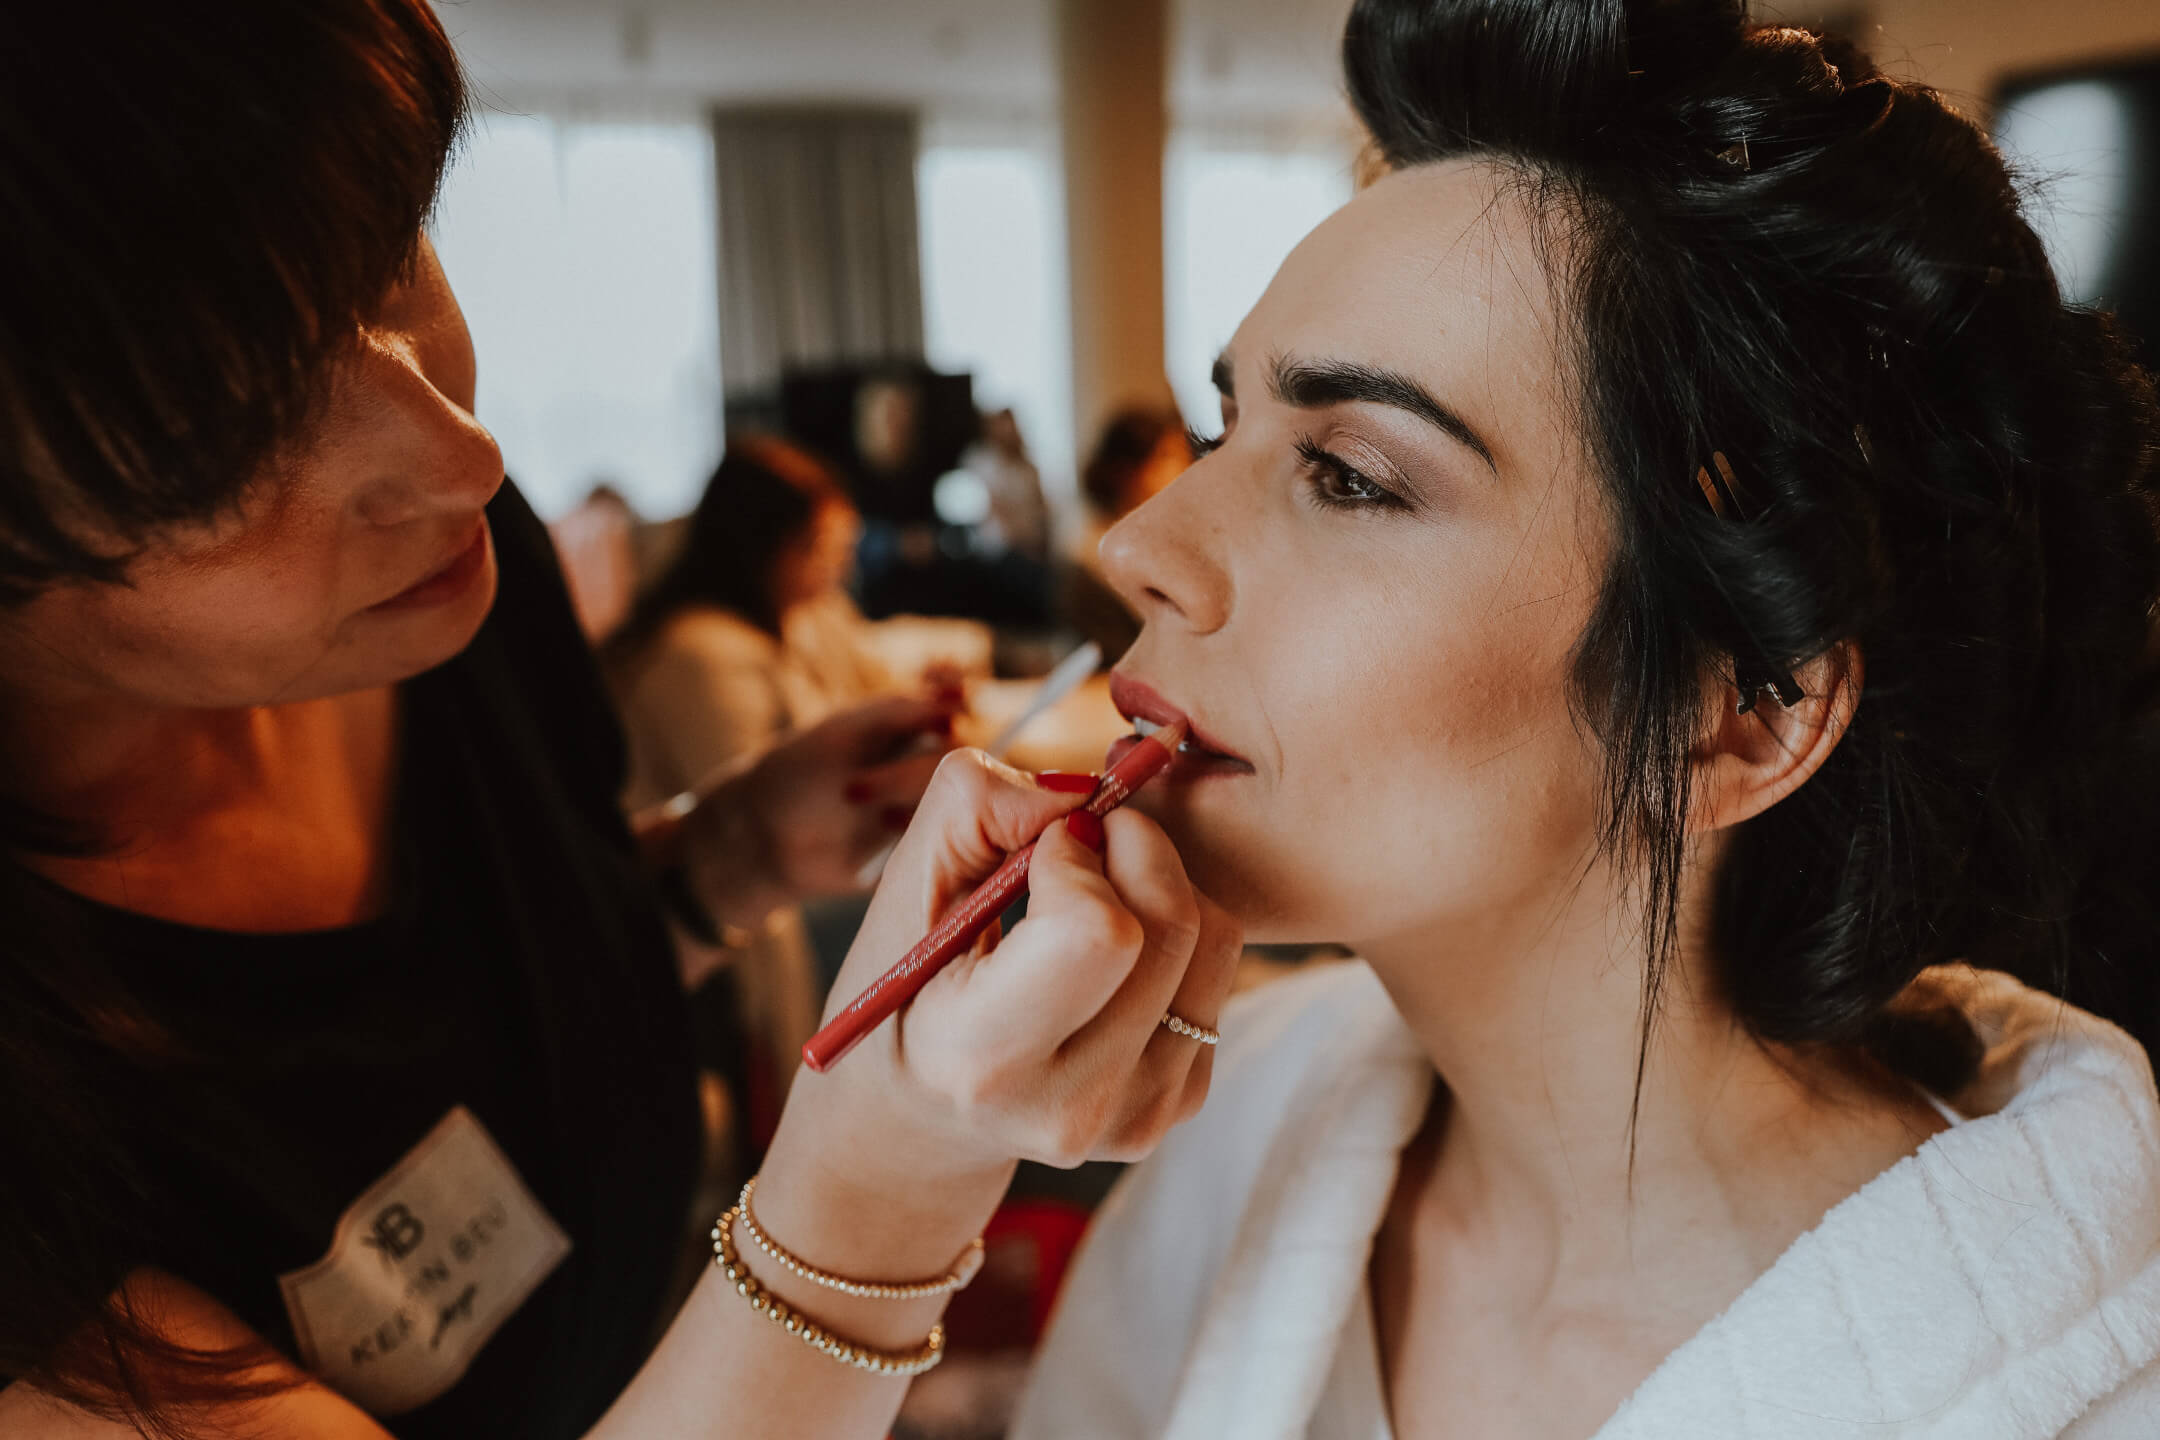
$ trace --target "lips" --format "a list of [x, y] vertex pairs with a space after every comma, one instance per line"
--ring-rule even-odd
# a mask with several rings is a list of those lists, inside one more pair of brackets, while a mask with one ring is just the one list
[[1175, 721], [1184, 721], [1189, 727], [1189, 735], [1171, 772], [1172, 778], [1197, 778], [1211, 774], [1254, 774], [1252, 764], [1222, 744], [1186, 712], [1178, 708], [1149, 685], [1121, 672], [1112, 674], [1111, 697], [1119, 712], [1132, 721], [1137, 735], [1147, 736]]
[[438, 568], [393, 597], [372, 607], [375, 611], [390, 611], [422, 608], [451, 599], [462, 593], [485, 568], [489, 545], [489, 532], [484, 519], [477, 523], [469, 539]]

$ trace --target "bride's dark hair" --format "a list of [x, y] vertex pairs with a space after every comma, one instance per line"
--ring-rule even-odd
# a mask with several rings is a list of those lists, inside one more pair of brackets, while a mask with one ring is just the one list
[[[1755, 1035], [1784, 1044], [1858, 1046], [1943, 1092], [1969, 1077], [1978, 1049], [1965, 1027], [1894, 1004], [1924, 966], [1959, 958], [2065, 984], [2116, 1009], [2151, 1002], [2154, 762], [2155, 489], [2160, 437], [2151, 388], [2105, 314], [2065, 304], [2002, 160], [1980, 132], [1927, 87], [1886, 77], [1852, 44], [1796, 29], [1752, 25], [1738, 0], [1357, 0], [1343, 43], [1351, 97], [1390, 166], [1484, 157], [1511, 172], [1542, 218], [1549, 265], [1572, 310], [1585, 428], [1607, 487], [1615, 554], [1575, 662], [1575, 704], [1607, 756], [1605, 844], [1635, 865], [1646, 904], [1645, 1048], [1676, 929], [1690, 765], [1708, 675], [1748, 679], [1852, 641], [1865, 658], [1865, 695], [1841, 744], [1807, 785], [1740, 829], [1719, 879], [1711, 942], [1717, 982]], [[1729, 457], [1749, 514], [1721, 521], [1694, 480], [1716, 452]]]

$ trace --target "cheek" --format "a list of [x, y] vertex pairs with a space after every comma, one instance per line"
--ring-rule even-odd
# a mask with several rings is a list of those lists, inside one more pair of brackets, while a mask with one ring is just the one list
[[1327, 726], [1303, 727], [1296, 743], [1306, 762], [1285, 771], [1280, 799], [1288, 821], [1280, 830], [1299, 839], [1313, 922], [1335, 936], [1366, 939], [1474, 910], [1540, 888], [1579, 853], [1594, 815], [1591, 759], [1574, 734], [1565, 703], [1567, 639], [1496, 633], [1469, 620], [1453, 625], [1405, 625], [1399, 616], [1339, 637]]
[[280, 695], [315, 670], [338, 645], [352, 606], [341, 593], [339, 557], [329, 540], [294, 536], [275, 545], [249, 547], [246, 554], [216, 554], [142, 566], [131, 589], [114, 588], [102, 594], [91, 626], [108, 669], [122, 669], [132, 688], [176, 703], [213, 705], [261, 703]]
[[[1244, 919], [1256, 940], [1371, 940], [1528, 899], [1566, 882], [1594, 837], [1598, 757], [1574, 728], [1566, 698], [1571, 647], [1588, 614], [1561, 568], [1518, 555], [1512, 576], [1504, 554], [1497, 565], [1435, 565], [1431, 557], [1403, 556], [1336, 571], [1336, 584], [1248, 589], [1239, 615], [1253, 708], [1275, 749], [1258, 776], [1178, 798], [1198, 858], [1188, 857], [1201, 883]], [[1276, 576], [1314, 572], [1306, 565], [1276, 567]]]

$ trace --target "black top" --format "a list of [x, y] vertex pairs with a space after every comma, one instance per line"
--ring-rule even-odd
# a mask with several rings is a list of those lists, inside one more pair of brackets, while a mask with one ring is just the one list
[[[495, 610], [464, 654], [403, 686], [393, 899], [381, 919], [348, 929], [283, 935], [230, 934], [168, 923], [67, 896], [128, 988], [188, 1057], [137, 1088], [163, 1249], [141, 1256], [214, 1294], [287, 1354], [303, 1355], [278, 1277], [324, 1261], [344, 1215], [343, 1264], [392, 1266], [421, 1233], [412, 1212], [384, 1204], [379, 1184], [460, 1105], [478, 1120], [571, 1247], [439, 1398], [385, 1421], [398, 1437], [580, 1435], [629, 1380], [649, 1348], [685, 1232], [698, 1132], [684, 1005], [658, 900], [636, 857], [617, 800], [624, 743], [576, 623], [544, 529], [508, 484], [488, 510], [501, 573]], [[452, 1283], [417, 1300], [381, 1343], [439, 1343], [487, 1312], [489, 1296]], [[475, 1211], [467, 1236], [434, 1224], [445, 1275], [504, 1220]], [[380, 1357], [354, 1354], [343, 1336], [343, 1363], [367, 1366]]]

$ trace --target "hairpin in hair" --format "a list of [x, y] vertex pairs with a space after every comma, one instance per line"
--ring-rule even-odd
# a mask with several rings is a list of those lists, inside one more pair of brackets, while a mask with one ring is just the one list
[[1747, 173], [1751, 171], [1751, 156], [1747, 140], [1743, 138], [1713, 152], [1714, 157], [1735, 173]]
[[[1784, 709], [1791, 709], [1805, 697], [1805, 693], [1785, 670], [1766, 659], [1735, 656], [1735, 684], [1740, 694], [1735, 713], [1747, 714], [1755, 707], [1761, 691], [1768, 689]], [[1713, 452], [1711, 466], [1698, 467], [1696, 481], [1713, 513], [1720, 519], [1745, 521], [1751, 518], [1732, 465], [1722, 450]]]

